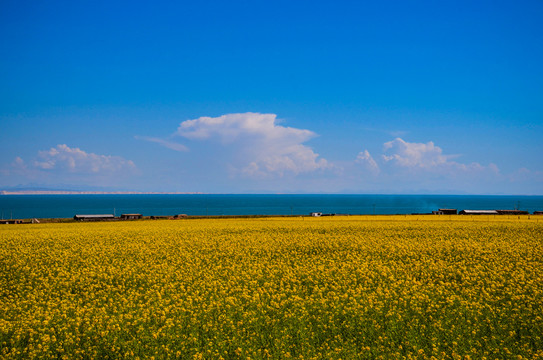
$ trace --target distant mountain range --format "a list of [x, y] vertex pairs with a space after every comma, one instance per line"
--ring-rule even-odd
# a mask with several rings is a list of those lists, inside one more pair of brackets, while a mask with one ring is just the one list
[[83, 190], [72, 185], [60, 185], [54, 188], [46, 185], [36, 184], [29, 184], [25, 185], [20, 185], [12, 187], [6, 187], [0, 188], [0, 195], [77, 195], [100, 194], [200, 194], [197, 192], [153, 192], [131, 191], [98, 187], [87, 187]]

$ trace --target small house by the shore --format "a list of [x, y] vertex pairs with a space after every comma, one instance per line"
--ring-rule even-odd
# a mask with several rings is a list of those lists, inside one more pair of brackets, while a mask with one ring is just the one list
[[143, 215], [141, 214], [121, 214], [120, 219], [123, 220], [138, 220], [143, 218]]
[[497, 211], [499, 215], [528, 215], [529, 213], [528, 211], [518, 210], [495, 210]]
[[0, 219], [0, 224], [22, 224], [23, 222], [23, 220], [19, 219], [2, 219], [1, 221]]
[[495, 210], [462, 210], [458, 213], [461, 215], [498, 215], [498, 212]]
[[87, 214], [81, 215], [83, 214], [78, 214], [74, 216], [74, 220], [79, 221], [106, 221], [115, 220], [115, 216], [112, 214]]
[[439, 215], [455, 215], [458, 213], [457, 209], [451, 209], [441, 208], [437, 210], [439, 211], [433, 211], [432, 214]]

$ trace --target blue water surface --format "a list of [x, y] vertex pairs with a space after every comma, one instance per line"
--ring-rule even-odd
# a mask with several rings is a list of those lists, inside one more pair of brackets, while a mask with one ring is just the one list
[[0, 209], [2, 218], [24, 219], [33, 218], [69, 218], [77, 214], [106, 214], [139, 213], [145, 216], [162, 216], [179, 214], [196, 215], [306, 215], [312, 212], [343, 214], [395, 214], [428, 213], [439, 208], [470, 209], [517, 209], [529, 211], [543, 210], [543, 196], [483, 196], [461, 195], [305, 195], [244, 195], [190, 194], [144, 194], [116, 195], [0, 195]]

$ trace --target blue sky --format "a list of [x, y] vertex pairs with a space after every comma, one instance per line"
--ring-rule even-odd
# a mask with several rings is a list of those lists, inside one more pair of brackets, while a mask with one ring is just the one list
[[543, 194], [543, 24], [543, 1], [368, 2], [352, 1], [209, 1], [199, 2], [57, 1], [39, 2], [3, 0], [0, 7], [0, 188], [35, 185], [59, 188], [227, 193], [396, 193], [489, 194]]

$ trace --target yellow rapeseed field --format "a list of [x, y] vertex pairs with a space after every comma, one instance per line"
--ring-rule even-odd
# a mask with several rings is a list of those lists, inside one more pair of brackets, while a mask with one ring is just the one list
[[200, 219], [94, 223], [7, 225], [0, 226], [0, 359], [15, 359], [309, 359], [543, 359], [543, 217], [395, 216], [355, 217], [316, 218]]

